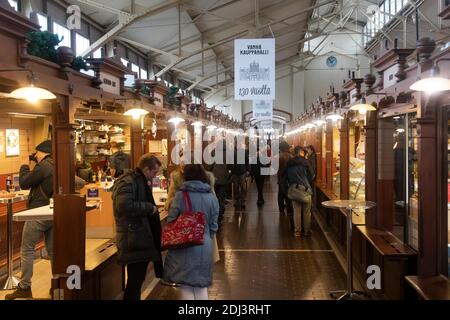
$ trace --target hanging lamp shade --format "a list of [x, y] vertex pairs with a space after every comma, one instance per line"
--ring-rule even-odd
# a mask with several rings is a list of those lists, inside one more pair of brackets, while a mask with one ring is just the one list
[[130, 116], [134, 119], [139, 119], [140, 117], [145, 115], [149, 113], [148, 111], [141, 108], [133, 107], [125, 112], [124, 115], [129, 116]]
[[437, 92], [446, 91], [450, 90], [450, 80], [441, 76], [439, 67], [435, 65], [432, 69], [431, 76], [424, 79], [420, 79], [410, 86], [410, 89], [416, 91], [425, 92], [431, 94]]
[[363, 98], [360, 104], [352, 105], [354, 106], [350, 107], [350, 110], [358, 111], [359, 113], [363, 115], [367, 113], [367, 111], [376, 111], [376, 108], [371, 105], [367, 104], [365, 98]]
[[31, 103], [35, 103], [40, 100], [47, 100], [56, 99], [56, 96], [51, 92], [47, 90], [42, 88], [36, 87], [32, 84], [28, 86], [16, 89], [10, 93], [10, 97], [17, 99], [24, 99], [30, 102]]
[[192, 126], [197, 127], [202, 127], [203, 125], [204, 124], [200, 121], [196, 121], [192, 123]]
[[315, 120], [313, 123], [317, 126], [321, 126], [327, 123], [325, 122], [327, 121], [321, 120], [323, 119], [317, 119], [319, 120]]
[[173, 123], [176, 127], [179, 123], [185, 122], [186, 121], [182, 118], [178, 117], [172, 117], [174, 118], [170, 118], [168, 121], [169, 123]]
[[326, 118], [326, 120], [330, 120], [334, 122], [340, 120], [344, 119], [341, 115], [337, 114], [330, 114], [332, 115], [328, 115]]

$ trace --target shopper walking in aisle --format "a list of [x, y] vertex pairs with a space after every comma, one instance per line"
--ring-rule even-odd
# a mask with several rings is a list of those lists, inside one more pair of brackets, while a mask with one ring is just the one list
[[[52, 143], [49, 139], [38, 145], [34, 154], [30, 158], [30, 165], [22, 165], [20, 169], [19, 178], [19, 184], [21, 188], [25, 190], [30, 189], [29, 196], [27, 202], [27, 208], [30, 209], [48, 205], [49, 201], [53, 194], [53, 178], [54, 166], [52, 156]], [[35, 247], [44, 235], [45, 245], [50, 261], [53, 257], [53, 220], [36, 220], [25, 222], [22, 233], [21, 254], [21, 279], [16, 290], [12, 293], [5, 296], [5, 300], [13, 300], [19, 298], [32, 298], [31, 283], [33, 272], [33, 267], [35, 252]], [[29, 168], [34, 165], [32, 170]]]
[[129, 171], [131, 171], [131, 160], [130, 156], [122, 151], [117, 142], [113, 141], [110, 144], [110, 151], [112, 155], [109, 159], [110, 166], [111, 172], [111, 176], [116, 178]]
[[247, 190], [246, 185], [246, 179], [249, 169], [249, 165], [248, 161], [249, 154], [245, 144], [238, 147], [236, 140], [236, 144], [234, 150], [234, 162], [230, 166], [232, 176], [234, 199], [234, 207], [238, 210], [245, 209], [245, 205], [246, 193]]
[[214, 184], [215, 193], [218, 199], [219, 205], [219, 223], [222, 221], [225, 210], [226, 199], [227, 193], [227, 189], [230, 179], [230, 175], [228, 166], [226, 162], [226, 146], [224, 138], [223, 140], [219, 140], [216, 144], [216, 148], [212, 152], [212, 156], [214, 160], [216, 155], [216, 151], [219, 152], [217, 148], [222, 148], [222, 156], [211, 164], [205, 166], [206, 170], [212, 172], [215, 178], [215, 186]]
[[[266, 158], [268, 149], [266, 148], [260, 148], [262, 149], [258, 150], [256, 155], [250, 157], [250, 164], [251, 162], [250, 168], [252, 179], [256, 184], [258, 196], [257, 202], [257, 206], [260, 207], [265, 203], [263, 191], [266, 175], [261, 170], [268, 165], [262, 165], [261, 158], [263, 154]], [[258, 148], [259, 149], [259, 145]]]
[[290, 145], [285, 141], [281, 141], [279, 147], [280, 152], [279, 155], [279, 169], [277, 173], [278, 191], [278, 205], [280, 214], [284, 214], [286, 208], [286, 212], [288, 216], [292, 217], [293, 213], [293, 208], [291, 200], [287, 196], [288, 189], [287, 170], [287, 165], [288, 161], [293, 157], [289, 152]]
[[180, 291], [183, 300], [208, 300], [207, 287], [212, 284], [213, 264], [213, 238], [218, 228], [219, 202], [212, 192], [211, 186], [208, 183], [208, 179], [204, 168], [198, 164], [190, 164], [185, 166], [184, 173], [185, 182], [176, 193], [174, 200], [169, 210], [167, 221], [170, 223], [175, 220], [187, 209], [184, 200], [184, 192], [190, 198], [193, 212], [203, 212], [205, 216], [204, 244], [178, 249], [169, 249], [164, 262], [164, 280], [171, 283], [176, 283], [180, 285]]
[[302, 147], [298, 146], [294, 148], [294, 158], [290, 159], [287, 164], [287, 176], [289, 188], [288, 189], [288, 197], [293, 201], [294, 215], [294, 236], [304, 236], [306, 237], [311, 235], [311, 222], [312, 190], [312, 182], [314, 178], [314, 174], [309, 162], [305, 158], [306, 152]]
[[134, 171], [125, 174], [115, 181], [112, 194], [114, 215], [116, 224], [116, 242], [118, 249], [118, 262], [123, 265], [126, 265], [128, 278], [124, 294], [124, 300], [140, 300], [141, 290], [142, 285], [145, 279], [149, 262], [153, 261], [155, 265], [155, 273], [157, 273], [157, 277], [162, 277], [162, 268], [158, 267], [161, 262], [161, 227], [159, 215], [152, 193], [151, 187], [151, 182], [161, 167], [161, 163], [154, 155], [146, 154], [139, 159], [138, 166]]

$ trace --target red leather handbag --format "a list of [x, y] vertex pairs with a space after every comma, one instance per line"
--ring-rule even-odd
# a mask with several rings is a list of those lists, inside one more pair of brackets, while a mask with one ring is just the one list
[[185, 211], [179, 215], [177, 219], [165, 225], [162, 232], [161, 243], [162, 250], [181, 248], [198, 245], [202, 245], [204, 240], [204, 231], [206, 222], [204, 213], [200, 212], [193, 212], [192, 207], [191, 200], [188, 192], [184, 190], [183, 195], [184, 197]]

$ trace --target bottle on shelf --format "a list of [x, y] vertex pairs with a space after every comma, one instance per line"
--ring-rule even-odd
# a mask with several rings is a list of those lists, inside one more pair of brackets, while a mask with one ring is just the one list
[[13, 183], [11, 175], [8, 175], [7, 179], [6, 180], [6, 190], [7, 192], [11, 192], [13, 189]]

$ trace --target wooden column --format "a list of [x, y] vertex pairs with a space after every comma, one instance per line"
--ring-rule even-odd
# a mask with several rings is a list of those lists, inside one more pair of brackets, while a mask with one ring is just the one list
[[425, 95], [422, 95], [420, 103], [417, 121], [418, 139], [418, 160], [419, 166], [418, 171], [419, 179], [418, 184], [419, 202], [419, 232], [418, 245], [419, 249], [418, 260], [418, 275], [422, 277], [433, 276], [439, 274], [439, 238], [440, 198], [438, 185], [440, 181], [440, 174], [444, 173], [439, 171], [440, 164], [438, 159], [437, 124], [437, 108], [439, 104], [437, 100], [426, 100]]
[[133, 168], [137, 167], [138, 162], [141, 156], [144, 154], [143, 137], [142, 135], [143, 133], [141, 122], [141, 120], [132, 119], [130, 120], [131, 138], [131, 155]]
[[331, 121], [328, 121], [326, 125], [327, 125], [326, 136], [326, 189], [331, 190], [333, 189], [333, 179], [332, 175], [333, 173], [332, 169], [333, 161], [333, 126]]
[[340, 199], [349, 199], [349, 192], [350, 194], [349, 185], [349, 126], [349, 119], [347, 116], [341, 121], [340, 136], [340, 195]]
[[[377, 112], [373, 111], [369, 111], [366, 115], [365, 138], [365, 197], [366, 201], [370, 201], [377, 202], [377, 159], [378, 155], [377, 152]], [[377, 221], [378, 203], [377, 207], [366, 211], [366, 225], [369, 227], [374, 227], [378, 225]]]
[[67, 289], [67, 268], [72, 265], [79, 267], [83, 274], [85, 267], [85, 237], [86, 223], [85, 216], [86, 212], [85, 205], [85, 198], [74, 194], [75, 164], [75, 158], [74, 154], [75, 144], [75, 132], [72, 124], [74, 121], [73, 117], [75, 109], [75, 103], [71, 96], [60, 96], [57, 103], [52, 104], [52, 125], [54, 169], [54, 241], [53, 266], [52, 271], [54, 276], [52, 282], [52, 289], [58, 289], [58, 297], [53, 298], [76, 299], [78, 295], [78, 290], [71, 290]]

